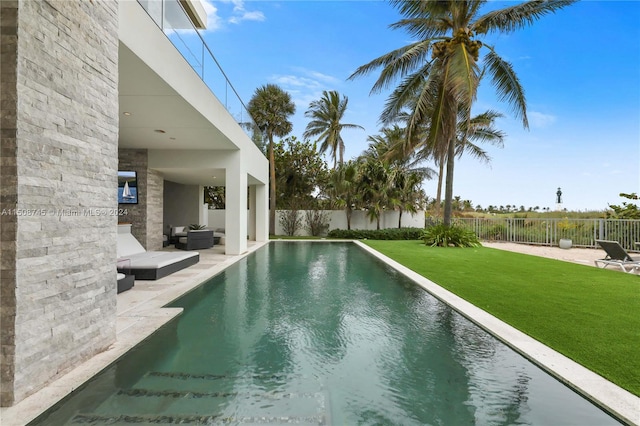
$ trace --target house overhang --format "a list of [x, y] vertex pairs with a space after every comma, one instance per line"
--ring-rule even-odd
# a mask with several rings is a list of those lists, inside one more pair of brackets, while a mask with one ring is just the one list
[[[119, 91], [120, 121], [119, 148], [146, 149], [150, 152], [175, 150], [192, 151], [241, 151], [249, 183], [268, 183], [268, 160], [240, 126], [141, 6], [135, 1], [119, 2], [120, 14], [119, 43]], [[195, 168], [190, 164], [177, 163], [170, 167], [159, 169], [167, 179], [180, 183], [206, 185], [224, 185], [224, 165]]]

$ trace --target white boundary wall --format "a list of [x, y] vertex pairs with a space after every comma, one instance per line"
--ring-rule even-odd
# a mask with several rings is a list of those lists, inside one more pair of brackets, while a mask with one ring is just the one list
[[[376, 230], [376, 221], [371, 222], [366, 215], [366, 211], [357, 210], [352, 212], [351, 223], [351, 229]], [[347, 222], [345, 210], [324, 210], [323, 212], [328, 213], [329, 219], [329, 230], [338, 229], [347, 229]], [[425, 212], [421, 210], [414, 214], [403, 212], [401, 227], [424, 228], [425, 222]], [[208, 227], [212, 229], [221, 228], [225, 228], [225, 210], [208, 210]], [[398, 223], [399, 211], [384, 211], [380, 221], [380, 229], [398, 228]], [[308, 236], [310, 234], [306, 228], [305, 211], [300, 210], [298, 214], [302, 219], [302, 226], [300, 230], [296, 232], [296, 236]], [[276, 213], [276, 235], [284, 235], [280, 222], [280, 218], [284, 211], [278, 210]]]

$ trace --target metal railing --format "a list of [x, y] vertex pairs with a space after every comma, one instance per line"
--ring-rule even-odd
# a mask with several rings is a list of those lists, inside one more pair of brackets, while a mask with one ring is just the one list
[[261, 149], [263, 141], [262, 134], [256, 125], [243, 102], [200, 33], [194, 25], [178, 0], [138, 0], [138, 2], [167, 37], [206, 85], [256, 145]]
[[453, 222], [464, 226], [474, 231], [481, 240], [510, 242], [552, 246], [558, 246], [560, 239], [570, 239], [574, 247], [598, 248], [596, 239], [617, 241], [628, 251], [640, 251], [640, 247], [634, 243], [640, 242], [640, 220], [610, 219], [573, 219], [521, 218], [453, 218]]

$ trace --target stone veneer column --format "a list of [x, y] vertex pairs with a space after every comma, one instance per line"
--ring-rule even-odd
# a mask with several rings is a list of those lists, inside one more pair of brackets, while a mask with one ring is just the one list
[[0, 234], [2, 261], [0, 316], [2, 323], [0, 359], [1, 377], [0, 404], [5, 407], [14, 404], [80, 363], [109, 347], [115, 341], [116, 321], [116, 274], [118, 95], [118, 0], [84, 1], [4, 1], [0, 3], [0, 20], [2, 28], [2, 161], [0, 202], [2, 230]]
[[132, 224], [132, 233], [147, 250], [157, 250], [162, 248], [164, 180], [162, 174], [148, 168], [148, 151], [144, 149], [120, 149], [118, 154], [119, 160], [119, 170], [137, 171], [138, 185], [138, 204], [120, 204], [120, 209], [126, 211], [126, 215], [121, 215], [118, 221]]

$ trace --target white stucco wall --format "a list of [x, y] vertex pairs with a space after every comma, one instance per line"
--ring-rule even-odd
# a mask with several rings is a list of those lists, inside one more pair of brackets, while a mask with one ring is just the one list
[[[351, 220], [351, 229], [376, 230], [376, 222], [371, 222], [366, 216], [366, 211], [354, 211]], [[403, 228], [408, 227], [423, 228], [425, 221], [425, 215], [424, 211], [420, 211], [414, 214], [404, 212], [402, 216], [402, 221], [401, 225]], [[326, 211], [329, 215], [329, 230], [338, 229], [347, 229], [346, 213], [342, 210], [336, 211]], [[209, 227], [213, 229], [220, 228], [225, 228], [224, 224], [225, 210], [209, 210]], [[384, 212], [380, 225], [381, 229], [398, 227], [398, 222], [399, 212], [395, 211]], [[279, 222], [283, 211], [276, 211], [276, 235], [285, 235]], [[305, 211], [299, 211], [299, 215], [302, 217], [303, 229], [297, 232], [296, 235], [303, 236], [311, 234], [304, 228], [305, 220]]]

